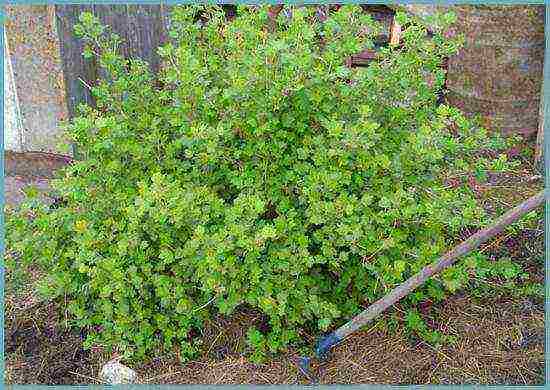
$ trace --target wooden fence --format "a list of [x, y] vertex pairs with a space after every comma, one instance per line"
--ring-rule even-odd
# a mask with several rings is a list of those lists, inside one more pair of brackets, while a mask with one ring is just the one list
[[[148, 62], [154, 72], [159, 70], [160, 62], [156, 52], [157, 47], [168, 41], [169, 17], [173, 6], [161, 5], [56, 5], [55, 9], [62, 61], [63, 65], [68, 111], [70, 117], [74, 117], [76, 109], [79, 103], [94, 104], [91, 93], [85, 85], [95, 84], [102, 76], [95, 59], [84, 59], [82, 55], [83, 43], [74, 34], [74, 27], [78, 22], [79, 15], [83, 12], [91, 12], [101, 20], [102, 24], [109, 26], [112, 32], [116, 33], [122, 38], [123, 44], [121, 48], [123, 55], [127, 57], [138, 57]], [[381, 12], [379, 6], [369, 6], [371, 14], [389, 29], [390, 14]], [[350, 59], [352, 64], [360, 66], [374, 59], [372, 50], [367, 50]], [[229, 19], [235, 12], [235, 5], [223, 5]], [[274, 15], [281, 11], [281, 7], [273, 7]]]
[[72, 118], [79, 103], [93, 104], [92, 94], [84, 84], [92, 85], [102, 76], [95, 59], [86, 59], [82, 56], [83, 44], [74, 34], [74, 27], [78, 22], [79, 15], [83, 12], [91, 12], [98, 17], [103, 24], [109, 26], [111, 31], [119, 35], [123, 42], [121, 49], [123, 56], [138, 57], [148, 62], [154, 72], [159, 69], [159, 58], [156, 54], [157, 47], [166, 41], [168, 36], [168, 18], [171, 7], [163, 5], [56, 5], [57, 28], [60, 41], [60, 49], [64, 71], [67, 100], [69, 114]]

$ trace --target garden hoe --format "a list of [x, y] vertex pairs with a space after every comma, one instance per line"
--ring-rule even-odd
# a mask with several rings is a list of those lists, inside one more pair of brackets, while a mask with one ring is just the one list
[[[493, 225], [479, 231], [445, 254], [435, 262], [425, 267], [419, 272], [397, 287], [385, 296], [374, 303], [350, 321], [318, 341], [315, 350], [315, 357], [320, 360], [326, 359], [330, 349], [348, 336], [368, 323], [391, 306], [409, 294], [424, 283], [432, 276], [451, 266], [462, 256], [470, 252], [501, 232], [508, 226], [520, 219], [521, 217], [540, 206], [544, 200], [544, 190], [504, 214]], [[311, 357], [300, 357], [299, 369], [311, 380], [310, 366]]]

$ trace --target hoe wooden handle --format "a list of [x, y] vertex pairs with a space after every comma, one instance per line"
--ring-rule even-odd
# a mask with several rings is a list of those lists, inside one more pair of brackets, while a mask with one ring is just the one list
[[502, 216], [492, 225], [479, 231], [441, 257], [435, 262], [425, 267], [419, 272], [397, 287], [385, 296], [374, 303], [353, 319], [319, 342], [317, 346], [316, 353], [318, 357], [324, 357], [331, 347], [342, 340], [347, 336], [354, 332], [368, 323], [388, 308], [409, 294], [414, 290], [423, 284], [432, 276], [451, 266], [462, 256], [470, 252], [501, 232], [508, 226], [515, 222], [528, 213], [538, 207], [543, 203], [545, 196], [544, 191], [541, 192], [512, 209], [507, 212]]

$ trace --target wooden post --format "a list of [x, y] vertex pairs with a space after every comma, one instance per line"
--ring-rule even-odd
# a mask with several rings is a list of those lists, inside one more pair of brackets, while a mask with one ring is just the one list
[[64, 75], [64, 79], [67, 101], [68, 114], [71, 119], [76, 115], [76, 109], [79, 104], [84, 103], [93, 106], [93, 100], [91, 92], [84, 83], [89, 85], [94, 84], [97, 77], [96, 61], [93, 59], [87, 60], [81, 55], [84, 47], [83, 42], [76, 38], [74, 34], [74, 25], [78, 23], [78, 17], [83, 12], [93, 12], [93, 6], [89, 5], [56, 5], [55, 10], [60, 46], [60, 52], [62, 60]]
[[401, 35], [401, 26], [396, 22], [394, 17], [394, 19], [392, 23], [390, 35], [390, 44], [393, 45], [398, 45], [400, 41]]

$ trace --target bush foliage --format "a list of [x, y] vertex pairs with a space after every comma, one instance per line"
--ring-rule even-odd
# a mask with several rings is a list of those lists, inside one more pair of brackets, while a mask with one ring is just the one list
[[[76, 31], [86, 43], [84, 57], [96, 56], [108, 77], [93, 88], [97, 107], [84, 107], [67, 128], [81, 159], [66, 168], [53, 184], [63, 202], [53, 209], [30, 201], [8, 225], [8, 244], [29, 261], [39, 260], [47, 272], [41, 291], [66, 303], [73, 325], [87, 329], [87, 343], [119, 348], [137, 359], [177, 347], [188, 357], [197, 349], [192, 334], [213, 311], [228, 314], [244, 303], [261, 311], [269, 318], [269, 333], [249, 330], [249, 340], [258, 354], [278, 351], [298, 339], [300, 329], [313, 323], [323, 332], [343, 322], [440, 255], [465, 226], [481, 226], [486, 218], [466, 180], [473, 171], [480, 181], [488, 170], [504, 169], [506, 160], [479, 152], [504, 148], [504, 142], [466, 120], [457, 109], [437, 104], [444, 80], [443, 59], [459, 50], [459, 42], [442, 36], [453, 15], [440, 18], [441, 28], [430, 37], [421, 23], [398, 15], [403, 26], [402, 44], [381, 49], [378, 60], [363, 68], [347, 68], [344, 59], [372, 46], [381, 27], [357, 6], [344, 6], [319, 24], [311, 7], [293, 9], [292, 18], [279, 14], [274, 32], [268, 29], [268, 7], [239, 7], [236, 18], [229, 23], [220, 7], [190, 6], [176, 8], [172, 17], [171, 42], [157, 49], [165, 64], [160, 74], [152, 74], [146, 63], [118, 55], [119, 40], [90, 14], [83, 14]], [[486, 263], [474, 256], [431, 281], [407, 299], [409, 304], [442, 298], [447, 290], [454, 291]], [[422, 328], [411, 310], [409, 326]]]

